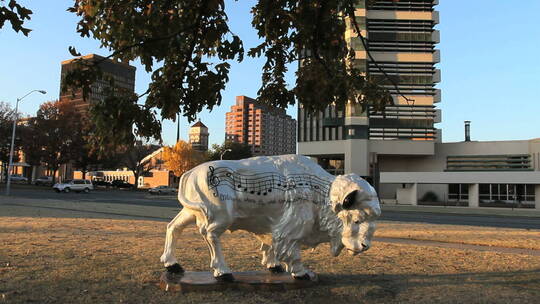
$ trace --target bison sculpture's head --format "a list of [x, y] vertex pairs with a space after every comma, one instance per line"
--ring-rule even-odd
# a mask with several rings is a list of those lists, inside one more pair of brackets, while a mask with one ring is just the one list
[[341, 236], [341, 240], [336, 239], [332, 241], [332, 251], [335, 256], [339, 255], [342, 248], [345, 247], [351, 254], [356, 255], [370, 248], [372, 239], [376, 226], [375, 222], [381, 213], [378, 196], [374, 188], [365, 180], [355, 174], [339, 175], [333, 182], [330, 189], [330, 201], [333, 211], [337, 216], [342, 225]]

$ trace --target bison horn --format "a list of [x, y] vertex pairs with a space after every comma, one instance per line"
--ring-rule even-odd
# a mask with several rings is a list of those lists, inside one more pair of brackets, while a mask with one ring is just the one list
[[356, 196], [358, 192], [358, 190], [354, 190], [345, 197], [343, 201], [342, 205], [344, 209], [348, 209], [353, 205], [356, 200]]

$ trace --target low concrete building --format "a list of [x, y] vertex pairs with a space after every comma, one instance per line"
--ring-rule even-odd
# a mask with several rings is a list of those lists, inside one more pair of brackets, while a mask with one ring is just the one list
[[[122, 180], [128, 183], [133, 184], [137, 183], [138, 188], [150, 188], [163, 185], [174, 187], [178, 187], [179, 177], [174, 176], [174, 173], [167, 168], [163, 159], [163, 148], [159, 148], [141, 160], [142, 163], [148, 162], [149, 171], [141, 176], [139, 176], [137, 182], [132, 171], [126, 168], [114, 170], [108, 170], [94, 171], [90, 172], [86, 175], [86, 179], [110, 182], [117, 180]], [[76, 170], [73, 174], [74, 178], [82, 178], [82, 172]]]
[[378, 155], [379, 179], [379, 194], [384, 199], [395, 199], [397, 204], [417, 204], [425, 196], [437, 197], [446, 202], [451, 201], [462, 202], [471, 207], [477, 207], [497, 203], [502, 206], [506, 204], [516, 204], [520, 206], [540, 208], [540, 138], [530, 140], [502, 141], [468, 141], [452, 143], [435, 143], [433, 155], [392, 157], [391, 155]]
[[357, 173], [370, 181], [377, 189], [381, 199], [386, 203], [409, 204], [415, 205], [425, 201], [474, 207], [485, 206], [516, 206], [540, 209], [540, 138], [529, 140], [501, 141], [467, 141], [451, 143], [445, 143], [429, 141], [393, 140], [344, 140], [333, 142], [317, 142], [301, 143], [300, 153], [313, 157], [332, 174]]
[[[153, 169], [144, 175], [139, 177], [137, 183], [138, 188], [150, 188], [163, 185], [174, 187], [176, 187], [178, 178], [173, 175], [172, 171], [166, 170]], [[121, 180], [131, 184], [135, 184], [135, 178], [132, 171], [125, 169], [121, 169], [117, 170], [94, 171], [90, 172], [86, 175], [86, 179], [95, 181], [96, 180], [111, 182], [115, 180]], [[82, 178], [82, 173], [79, 171], [74, 171], [74, 178]]]

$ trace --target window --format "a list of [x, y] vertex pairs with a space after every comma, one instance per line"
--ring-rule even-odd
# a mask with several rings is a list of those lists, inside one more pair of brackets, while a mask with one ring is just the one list
[[480, 200], [484, 202], [505, 202], [509, 203], [516, 202], [535, 202], [535, 196], [534, 185], [514, 184], [481, 184], [479, 190]]
[[468, 199], [468, 189], [469, 185], [465, 184], [449, 184], [448, 187], [448, 200], [467, 201]]

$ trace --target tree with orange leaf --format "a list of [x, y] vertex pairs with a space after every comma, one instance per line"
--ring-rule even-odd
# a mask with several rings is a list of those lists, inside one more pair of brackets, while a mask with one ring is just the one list
[[205, 155], [198, 151], [194, 150], [190, 144], [184, 141], [180, 140], [172, 147], [164, 147], [163, 158], [165, 165], [169, 170], [173, 171], [176, 176], [180, 176], [187, 171], [191, 169], [201, 163], [205, 162]]

